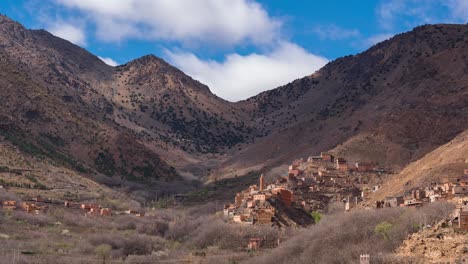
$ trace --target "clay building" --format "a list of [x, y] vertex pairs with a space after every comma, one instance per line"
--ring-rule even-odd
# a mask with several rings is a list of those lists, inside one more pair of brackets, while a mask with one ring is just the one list
[[397, 197], [386, 197], [385, 200], [385, 207], [398, 207], [403, 204], [404, 204], [404, 200], [403, 197], [399, 196], [395, 196]]
[[325, 152], [321, 152], [321, 156], [320, 154], [322, 160], [324, 161], [328, 161], [332, 162], [334, 161], [334, 157], [331, 153]]
[[257, 250], [261, 248], [263, 240], [262, 238], [250, 238], [248, 245], [248, 249], [251, 250]]
[[458, 226], [459, 229], [468, 231], [468, 211], [462, 211], [459, 213]]
[[335, 158], [336, 168], [337, 170], [346, 171], [349, 169], [348, 166], [347, 161], [345, 159], [341, 158], [337, 158], [336, 160]]

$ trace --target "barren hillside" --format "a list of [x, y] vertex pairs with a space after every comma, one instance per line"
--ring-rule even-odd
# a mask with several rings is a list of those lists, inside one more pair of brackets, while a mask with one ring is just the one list
[[463, 175], [464, 169], [468, 169], [468, 129], [449, 142], [429, 153], [422, 158], [408, 165], [404, 170], [385, 181], [381, 189], [371, 195], [371, 201], [379, 200], [383, 200], [386, 196], [401, 195], [406, 192], [418, 187], [424, 187], [428, 185], [432, 182], [443, 182]]
[[437, 147], [447, 142], [467, 128], [468, 110], [468, 59], [468, 25], [429, 25], [419, 27], [376, 45], [361, 54], [341, 58], [326, 65], [316, 73], [279, 88], [265, 92], [238, 104], [250, 111], [253, 117], [267, 136], [249, 145], [223, 164], [224, 168], [216, 174], [232, 175], [246, 168], [273, 167], [289, 162], [297, 157], [306, 156], [326, 150], [334, 149], [346, 158], [374, 161], [402, 167]]

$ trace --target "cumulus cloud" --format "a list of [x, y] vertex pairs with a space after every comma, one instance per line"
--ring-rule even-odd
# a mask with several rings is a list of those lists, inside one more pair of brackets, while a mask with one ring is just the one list
[[343, 28], [333, 24], [329, 25], [324, 25], [316, 26], [313, 30], [313, 32], [317, 34], [321, 40], [322, 39], [339, 40], [353, 38], [358, 37], [360, 36], [360, 32], [356, 29], [349, 29]]
[[84, 46], [86, 46], [86, 37], [83, 29], [77, 26], [67, 23], [57, 22], [52, 25], [48, 28], [49, 32], [56, 36], [67, 40], [77, 45]]
[[225, 45], [233, 45], [247, 41], [256, 44], [265, 44], [277, 39], [282, 22], [269, 16], [266, 10], [258, 3], [252, 0], [121, 0], [117, 1], [111, 0], [54, 0], [65, 7], [76, 9], [80, 11], [95, 23], [98, 37], [102, 40], [109, 41], [118, 41], [128, 38], [136, 38], [152, 40], [166, 40], [170, 41], [214, 43]]
[[298, 78], [311, 74], [327, 63], [327, 59], [310, 53], [301, 47], [292, 43], [286, 42], [281, 42], [278, 46], [270, 52], [263, 54], [254, 53], [243, 56], [235, 53], [227, 55], [223, 61], [219, 62], [211, 60], [202, 60], [192, 53], [184, 52], [176, 52], [166, 51], [167, 58], [170, 62], [201, 82], [208, 85], [212, 91], [219, 96], [228, 100], [233, 101], [241, 100], [257, 94], [265, 90], [272, 89]]
[[120, 64], [114, 60], [113, 59], [108, 57], [104, 57], [98, 56], [99, 60], [100, 59], [108, 65], [115, 67], [116, 66]]

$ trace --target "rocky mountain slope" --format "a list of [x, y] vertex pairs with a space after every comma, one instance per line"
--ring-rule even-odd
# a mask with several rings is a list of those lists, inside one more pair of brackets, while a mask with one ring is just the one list
[[297, 157], [305, 156], [331, 149], [348, 159], [374, 161], [402, 167], [412, 160], [416, 160], [435, 148], [447, 142], [467, 128], [468, 110], [468, 25], [429, 25], [418, 27], [410, 32], [401, 34], [381, 43], [358, 55], [343, 57], [326, 65], [316, 73], [276, 89], [264, 92], [238, 104], [249, 111], [266, 136], [249, 145], [222, 165], [223, 169], [216, 174], [232, 175], [246, 168], [258, 169], [262, 167], [270, 168], [289, 162]]
[[468, 25], [443, 25], [423, 26], [380, 43], [363, 53], [338, 59], [311, 75], [237, 103], [228, 102], [212, 94], [208, 88], [155, 56], [148, 55], [117, 67], [109, 66], [87, 51], [42, 30], [29, 30], [4, 16], [0, 16], [0, 87], [2, 94], [2, 107], [0, 111], [0, 132], [5, 139], [13, 143], [25, 153], [45, 157], [75, 170], [94, 175], [107, 175], [132, 181], [149, 182], [178, 180], [183, 176], [190, 179], [202, 178], [210, 174], [208, 179], [246, 175], [249, 171], [268, 170], [288, 163], [295, 158], [332, 149], [345, 158], [373, 161], [401, 167], [433, 150], [467, 129], [468, 74], [467, 59]]
[[452, 179], [462, 176], [464, 172], [464, 169], [468, 169], [468, 129], [449, 142], [429, 153], [422, 158], [409, 164], [406, 168], [399, 173], [392, 176], [386, 180], [379, 191], [372, 194], [370, 198], [370, 202], [383, 199], [388, 196], [401, 195], [418, 187], [424, 187], [429, 186], [431, 182], [447, 182]]

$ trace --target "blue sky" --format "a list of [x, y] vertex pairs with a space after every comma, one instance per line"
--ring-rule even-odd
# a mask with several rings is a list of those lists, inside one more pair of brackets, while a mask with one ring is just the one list
[[387, 39], [396, 34], [407, 31], [418, 25], [440, 23], [466, 23], [468, 19], [468, 0], [351, 0], [347, 1], [265, 0], [1, 0], [0, 12], [33, 29], [43, 28], [84, 48], [102, 58], [109, 64], [122, 64], [147, 54], [155, 54], [207, 85], [217, 95], [231, 101], [240, 100], [312, 73], [331, 60], [347, 55], [362, 52], [377, 42]]

